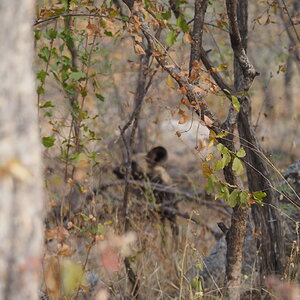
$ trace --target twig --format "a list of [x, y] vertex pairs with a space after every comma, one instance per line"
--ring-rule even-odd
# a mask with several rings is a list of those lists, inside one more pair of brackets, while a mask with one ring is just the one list
[[34, 22], [33, 26], [36, 26], [45, 22], [47, 22], [55, 20], [61, 17], [63, 18], [72, 17], [88, 17], [103, 18], [115, 20], [118, 20], [124, 22], [131, 22], [125, 18], [111, 17], [104, 15], [97, 14], [79, 13], [64, 13], [66, 14], [61, 14], [57, 15], [47, 18], [43, 19], [39, 19]]

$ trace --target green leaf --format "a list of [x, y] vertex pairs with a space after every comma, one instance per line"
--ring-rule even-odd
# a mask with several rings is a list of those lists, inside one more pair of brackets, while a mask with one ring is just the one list
[[50, 58], [50, 51], [48, 47], [43, 47], [40, 51], [38, 55], [38, 56], [46, 62], [48, 62], [48, 61]]
[[232, 167], [233, 171], [234, 171], [238, 174], [236, 175], [239, 175], [243, 174], [244, 170], [244, 168], [242, 162], [239, 158], [235, 157], [233, 161]]
[[239, 198], [239, 193], [241, 193], [237, 190], [233, 190], [228, 199], [229, 206], [233, 208], [234, 207], [237, 205]]
[[43, 137], [42, 140], [42, 144], [47, 148], [49, 148], [53, 146], [55, 142], [55, 137], [49, 136], [47, 137]]
[[244, 149], [243, 148], [242, 146], [239, 151], [236, 153], [237, 157], [242, 158], [246, 156], [246, 153]]
[[177, 26], [185, 33], [187, 33], [189, 30], [188, 25], [183, 15], [179, 15], [178, 19], [177, 20]]
[[172, 14], [171, 15], [171, 10], [169, 10], [167, 11], [162, 13], [161, 15], [163, 19], [167, 20], [171, 18]]
[[45, 94], [45, 91], [42, 85], [41, 85], [37, 87], [37, 93], [38, 95], [42, 95]]
[[253, 193], [253, 196], [257, 198], [262, 199], [266, 197], [268, 195], [264, 192], [260, 191], [257, 191]]
[[224, 200], [228, 201], [229, 199], [230, 194], [228, 188], [225, 186], [222, 188], [224, 192]]
[[206, 190], [208, 194], [212, 194], [213, 191], [215, 186], [216, 181], [217, 181], [214, 175], [210, 175], [208, 178], [206, 185]]
[[223, 153], [222, 160], [222, 161], [224, 165], [224, 167], [228, 165], [230, 163], [231, 159], [231, 155], [229, 153], [225, 153], [224, 155]]
[[112, 37], [113, 36], [112, 32], [108, 31], [105, 30], [104, 33], [106, 36]]
[[84, 80], [86, 77], [85, 73], [81, 72], [83, 71], [80, 71], [76, 72], [72, 72], [69, 77], [71, 79], [78, 81]]
[[34, 31], [34, 37], [37, 42], [38, 39], [39, 41], [42, 35], [41, 31], [37, 29]]
[[219, 191], [215, 196], [215, 200], [216, 199], [220, 198], [225, 200], [228, 201], [229, 197], [229, 191], [227, 187], [223, 186], [222, 186]]
[[84, 213], [80, 213], [81, 218], [85, 221], [88, 222], [86, 221], [90, 221], [90, 220], [89, 216], [85, 215]]
[[231, 96], [232, 103], [235, 111], [239, 112], [240, 108], [240, 103], [237, 97], [233, 96]]
[[97, 230], [98, 234], [99, 234], [103, 235], [105, 232], [105, 228], [103, 224], [99, 223], [97, 227], [98, 227]]
[[118, 8], [117, 10], [113, 10], [109, 12], [109, 16], [110, 18], [114, 18], [119, 15], [120, 11]]
[[217, 149], [218, 149], [220, 153], [225, 154], [229, 154], [230, 151], [229, 150], [227, 147], [220, 143], [217, 145]]
[[175, 31], [172, 30], [167, 34], [166, 39], [166, 43], [169, 47], [173, 45], [176, 41], [176, 35]]
[[145, 4], [146, 8], [148, 8], [152, 5], [151, 4], [150, 0], [145, 0]]
[[242, 191], [239, 195], [240, 200], [240, 204], [244, 206], [245, 206], [249, 203], [250, 197], [249, 193], [246, 191]]
[[40, 108], [51, 108], [52, 106], [52, 108], [56, 106], [50, 101], [45, 102], [44, 104], [40, 104], [39, 107]]
[[54, 40], [57, 36], [57, 31], [54, 29], [48, 29], [44, 34], [45, 38], [49, 40]]
[[46, 82], [45, 81], [45, 79], [48, 74], [47, 72], [41, 69], [41, 71], [40, 69], [37, 73], [37, 80], [38, 78], [41, 82], [42, 83]]
[[214, 171], [218, 171], [223, 169], [224, 167], [224, 161], [220, 160], [217, 160], [215, 166]]
[[253, 195], [254, 200], [258, 203], [258, 204], [263, 206], [263, 197], [264, 199], [267, 195], [266, 193], [261, 191], [256, 191], [258, 192], [254, 192]]
[[100, 94], [96, 94], [98, 93], [95, 94], [98, 99], [102, 102], [106, 101], [105, 100], [104, 96], [103, 96]]

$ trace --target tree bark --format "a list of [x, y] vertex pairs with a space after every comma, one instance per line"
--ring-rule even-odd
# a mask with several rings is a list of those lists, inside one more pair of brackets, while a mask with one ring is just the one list
[[39, 142], [37, 113], [34, 102], [35, 97], [34, 78], [32, 67], [33, 63], [33, 45], [32, 32], [34, 0], [2, 0], [0, 4], [0, 55], [0, 79], [1, 83], [0, 96], [0, 219], [0, 299], [11, 299], [15, 300], [22, 299], [38, 299], [39, 278], [40, 272], [43, 235], [42, 230], [42, 201], [43, 203], [40, 141]]
[[[276, 209], [277, 203], [276, 196], [272, 187], [271, 176], [264, 158], [262, 149], [256, 137], [251, 120], [251, 104], [249, 96], [245, 96], [242, 100], [242, 104], [238, 118], [238, 127], [241, 145], [244, 145], [247, 154], [245, 158], [249, 190], [253, 192], [261, 190], [266, 192], [267, 196], [264, 202], [267, 204], [262, 207], [255, 205], [251, 206], [257, 233], [259, 233], [260, 265], [261, 280], [266, 275], [274, 273], [282, 274], [284, 263], [284, 249], [283, 240], [280, 217]], [[244, 47], [246, 50], [247, 38], [247, 0], [241, 0], [238, 4], [238, 18], [240, 30]], [[239, 70], [240, 66], [236, 60], [235, 67], [236, 78], [235, 83], [236, 87], [240, 87], [244, 75]]]
[[259, 235], [258, 240], [258, 246], [260, 258], [260, 268], [261, 280], [263, 280], [264, 276], [275, 273], [282, 274], [284, 269], [284, 247], [282, 230], [281, 219], [276, 209], [278, 201], [272, 185], [270, 172], [264, 158], [262, 150], [256, 138], [251, 121], [251, 107], [250, 100], [247, 96], [242, 104], [238, 120], [238, 128], [241, 142], [244, 146], [247, 154], [245, 158], [248, 182], [250, 192], [261, 190], [266, 192], [267, 196], [264, 201], [265, 205], [263, 207], [256, 205], [252, 205], [252, 213], [255, 223], [256, 231]]
[[[260, 251], [260, 268], [261, 280], [266, 275], [274, 273], [282, 274], [284, 263], [284, 249], [283, 240], [280, 217], [276, 209], [277, 203], [276, 196], [272, 187], [271, 177], [260, 146], [251, 122], [251, 104], [249, 96], [244, 96], [241, 100], [241, 108], [238, 117], [238, 127], [240, 138], [240, 142], [245, 148], [247, 154], [245, 158], [248, 182], [250, 193], [261, 190], [266, 192], [267, 196], [265, 200], [266, 205], [262, 207], [255, 205], [252, 206], [252, 212], [256, 228], [256, 232], [259, 233], [259, 243], [258, 247]], [[243, 47], [246, 52], [247, 44], [247, 23], [248, 15], [247, 8], [248, 0], [240, 0], [237, 5], [237, 15]], [[239, 60], [235, 58], [235, 86], [237, 90], [243, 90], [243, 82], [248, 82], [245, 79], [246, 73], [242, 71], [242, 67]]]

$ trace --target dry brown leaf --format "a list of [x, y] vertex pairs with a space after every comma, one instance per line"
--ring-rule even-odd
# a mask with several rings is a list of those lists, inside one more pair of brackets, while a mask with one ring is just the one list
[[56, 238], [58, 241], [63, 241], [67, 238], [69, 237], [69, 232], [63, 227], [59, 226], [59, 227], [54, 228], [45, 232], [45, 235], [48, 240]]
[[178, 114], [182, 116], [185, 115], [185, 111], [180, 108], [179, 107]]
[[189, 108], [191, 104], [190, 104], [189, 100], [185, 97], [184, 96], [181, 100], [181, 103], [184, 105]]
[[190, 34], [189, 33], [185, 33], [184, 36], [184, 38], [186, 42], [191, 44], [194, 43], [194, 42]]
[[94, 35], [94, 34], [99, 32], [99, 30], [97, 26], [97, 25], [89, 23], [86, 28], [87, 29], [87, 33], [89, 36]]
[[73, 250], [66, 244], [62, 244], [64, 245], [61, 245], [59, 250], [58, 253], [59, 256], [72, 256], [76, 251], [77, 250]]
[[134, 46], [134, 50], [137, 55], [145, 55], [145, 51], [144, 50], [140, 45], [136, 44]]
[[202, 163], [201, 164], [203, 175], [206, 179], [207, 178], [214, 173], [213, 172], [213, 171], [208, 163], [204, 162]]
[[188, 120], [188, 116], [187, 115], [183, 115], [180, 119], [178, 123], [179, 124], [185, 124]]
[[173, 65], [165, 65], [165, 68], [170, 69], [171, 68], [175, 68], [175, 66]]
[[199, 144], [199, 145], [194, 148], [199, 152], [201, 152], [204, 148], [205, 150], [205, 148], [207, 145], [207, 143], [205, 139], [200, 139]]
[[203, 89], [197, 86], [194, 86], [194, 91], [197, 93], [202, 93], [205, 91]]
[[186, 89], [184, 88], [186, 87], [182, 87], [178, 89], [178, 92], [181, 94], [186, 95], [187, 93]]
[[142, 43], [143, 39], [141, 36], [135, 33], [132, 33], [131, 35], [134, 39], [136, 42]]
[[46, 288], [48, 295], [51, 299], [57, 299], [61, 296], [60, 293], [61, 288], [60, 285], [61, 280], [60, 276], [61, 274], [60, 270], [60, 266], [58, 257], [54, 256], [50, 256], [45, 259], [44, 266], [44, 276]]
[[214, 122], [208, 117], [205, 115], [204, 116], [204, 122], [206, 126], [211, 127], [212, 126]]

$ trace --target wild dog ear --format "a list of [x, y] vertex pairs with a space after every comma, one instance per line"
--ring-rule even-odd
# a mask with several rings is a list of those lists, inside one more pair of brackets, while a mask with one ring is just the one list
[[147, 162], [151, 165], [152, 164], [161, 164], [167, 161], [168, 156], [167, 151], [164, 147], [160, 146], [152, 148], [147, 154], [146, 157]]

